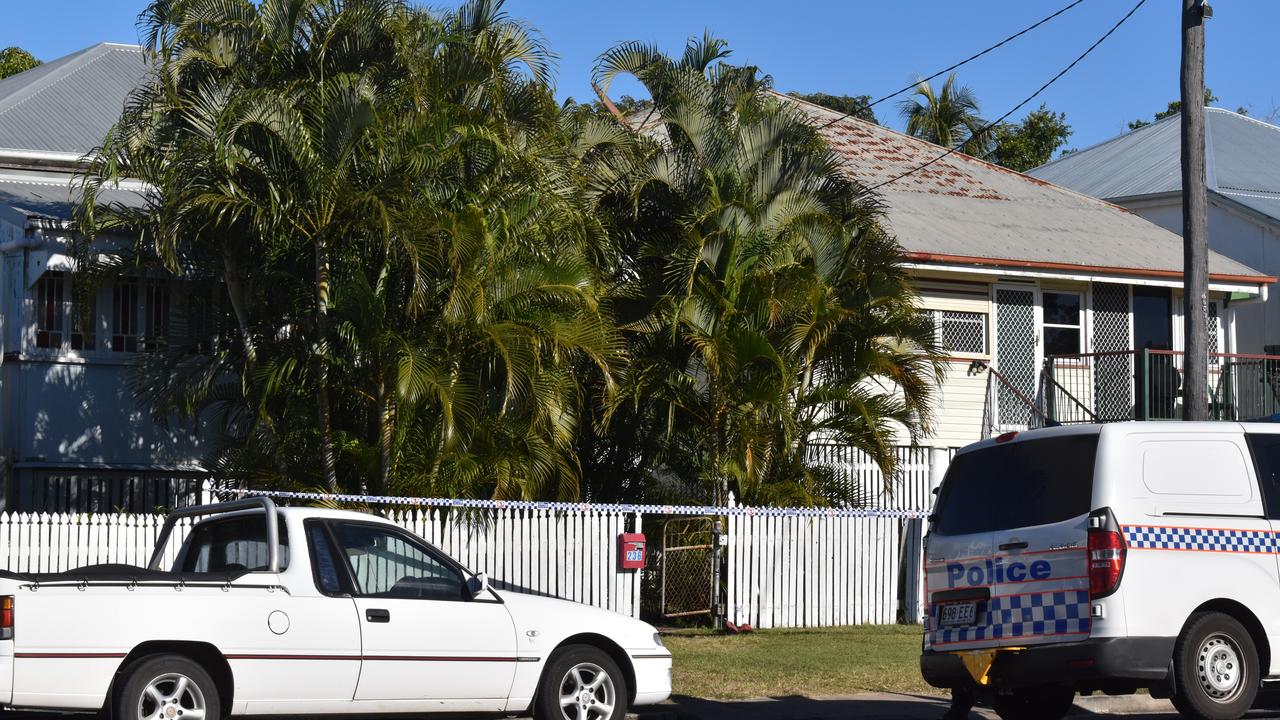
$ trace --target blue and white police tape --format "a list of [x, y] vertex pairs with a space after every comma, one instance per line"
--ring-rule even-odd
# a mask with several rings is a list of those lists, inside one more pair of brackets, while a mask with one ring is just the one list
[[234, 489], [223, 492], [247, 496], [262, 496], [287, 500], [295, 500], [418, 507], [495, 510], [523, 510], [672, 515], [692, 515], [863, 518], [924, 518], [928, 510], [916, 509], [872, 508], [793, 507], [754, 507], [738, 506], [726, 507], [683, 505], [624, 504], [598, 504], [578, 502], [518, 501], [495, 500], [382, 496], [309, 492], [264, 491]]

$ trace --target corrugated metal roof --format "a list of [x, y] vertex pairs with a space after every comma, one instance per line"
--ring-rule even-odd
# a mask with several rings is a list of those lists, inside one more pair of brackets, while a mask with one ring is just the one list
[[[1065, 156], [1030, 172], [1034, 176], [1099, 198], [1116, 199], [1181, 192], [1180, 153], [1180, 115], [1176, 114], [1160, 121], [1086, 149]], [[1280, 222], [1280, 127], [1219, 108], [1206, 108], [1206, 179], [1210, 191], [1231, 199]]]
[[[1000, 265], [1024, 263], [1041, 267], [1070, 266], [1116, 274], [1182, 273], [1182, 238], [1117, 206], [1017, 172], [958, 153], [876, 191], [884, 198], [888, 223], [907, 254], [936, 259], [943, 257], [968, 258]], [[934, 144], [853, 118], [842, 119], [820, 130], [836, 152], [847, 160], [847, 173], [865, 185], [874, 186], [934, 159], [944, 151]], [[1264, 274], [1212, 251], [1209, 262], [1212, 275], [1267, 279]], [[840, 113], [778, 94], [793, 103], [820, 125], [840, 118]]]
[[[46, 218], [56, 220], [69, 220], [82, 196], [78, 185], [72, 175], [59, 173], [27, 172], [7, 169], [0, 176], [0, 207], [9, 207], [27, 219]], [[144, 202], [144, 197], [139, 189], [123, 188], [104, 188], [99, 191], [100, 201], [105, 204], [119, 203], [128, 207], [141, 207]]]
[[147, 55], [140, 46], [103, 43], [66, 56], [0, 81], [0, 149], [86, 153], [98, 146], [122, 112], [127, 95], [142, 82], [147, 72]]

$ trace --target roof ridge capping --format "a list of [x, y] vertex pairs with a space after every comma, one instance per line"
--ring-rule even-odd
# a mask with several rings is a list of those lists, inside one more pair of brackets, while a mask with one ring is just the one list
[[1224, 108], [1206, 106], [1206, 112], [1226, 115], [1253, 123], [1276, 132], [1280, 132], [1280, 126], [1265, 121], [1251, 116]]
[[[56, 66], [42, 74], [37, 76], [27, 84], [18, 87], [7, 95], [0, 97], [0, 114], [13, 110], [42, 92], [54, 87], [76, 73], [86, 68], [107, 52], [117, 51], [145, 54], [145, 50], [139, 45], [130, 45], [121, 43], [101, 42], [47, 62], [44, 66]], [[19, 79], [26, 73], [19, 73], [4, 80]], [[42, 67], [37, 66], [26, 72], [37, 71]]]

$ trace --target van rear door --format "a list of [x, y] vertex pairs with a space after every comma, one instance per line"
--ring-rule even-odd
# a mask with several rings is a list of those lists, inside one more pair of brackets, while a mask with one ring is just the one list
[[[1098, 436], [1096, 431], [1022, 436], [957, 455], [944, 480], [930, 533], [926, 572], [930, 602], [928, 644], [936, 650], [1022, 646], [1078, 640], [1089, 634], [1088, 528]], [[957, 540], [985, 553], [958, 554]], [[975, 539], [986, 534], [984, 543]]]

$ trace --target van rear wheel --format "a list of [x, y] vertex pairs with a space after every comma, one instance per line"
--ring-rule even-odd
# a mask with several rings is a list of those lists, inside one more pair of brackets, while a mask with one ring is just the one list
[[997, 695], [993, 700], [993, 708], [1002, 720], [1058, 720], [1066, 715], [1072, 708], [1075, 692], [1072, 687], [1049, 686], [1039, 687], [1019, 688], [1008, 694]]
[[1234, 720], [1243, 716], [1253, 703], [1257, 694], [1260, 680], [1258, 654], [1250, 634], [1237, 620], [1223, 613], [1203, 612], [1192, 616], [1175, 646], [1174, 665], [1176, 691], [1172, 699], [1175, 706], [1184, 717], [1200, 720]]

